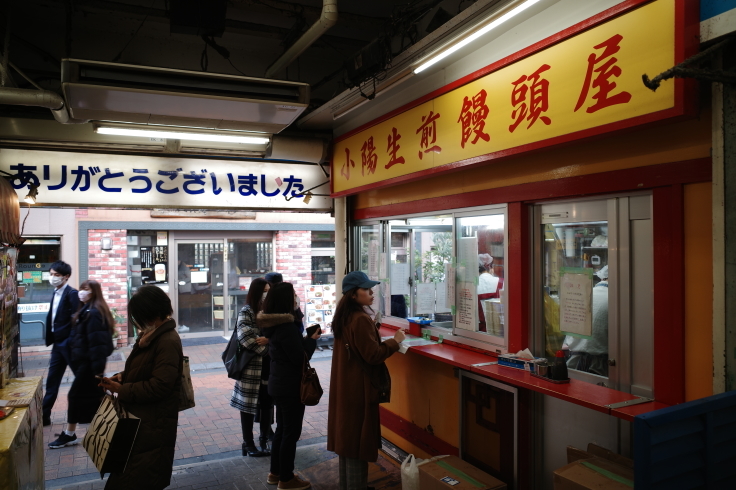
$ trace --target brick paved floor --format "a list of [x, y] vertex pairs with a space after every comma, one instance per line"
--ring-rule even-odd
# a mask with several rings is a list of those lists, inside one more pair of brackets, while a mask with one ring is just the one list
[[[218, 465], [217, 461], [240, 456], [242, 440], [239, 412], [231, 407], [229, 403], [234, 381], [227, 377], [220, 357], [225, 344], [184, 347], [184, 354], [190, 358], [195, 395], [196, 407], [180, 413], [174, 466], [204, 463]], [[45, 464], [47, 488], [56, 488], [85, 481], [79, 488], [100, 488], [88, 482], [97, 471], [80, 444], [69, 447], [45, 450]], [[315, 352], [312, 364], [318, 373], [325, 392], [318, 406], [307, 407], [300, 444], [323, 443], [326, 439], [331, 351]], [[52, 425], [44, 428], [44, 445], [54, 440], [64, 427], [67, 407], [67, 395], [71, 381], [71, 371], [67, 370], [57, 401], [52, 412]], [[46, 376], [49, 352], [23, 353], [25, 376]], [[128, 347], [116, 351], [111, 358], [118, 360], [108, 362], [106, 370], [109, 375], [124, 368], [124, 360], [132, 349]], [[77, 436], [81, 442], [86, 430], [86, 424], [77, 428]], [[257, 465], [262, 458], [255, 461], [247, 458], [251, 464]], [[246, 488], [250, 487], [226, 486], [216, 488]], [[207, 488], [197, 486], [191, 488]]]

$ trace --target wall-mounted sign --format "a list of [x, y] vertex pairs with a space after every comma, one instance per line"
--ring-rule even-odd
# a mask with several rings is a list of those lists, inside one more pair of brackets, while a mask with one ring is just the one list
[[460, 85], [454, 84], [416, 101], [347, 135], [335, 142], [332, 163], [332, 194], [338, 196], [409, 180], [530, 150], [678, 115], [685, 114], [685, 90], [683, 80], [664, 82], [655, 93], [642, 84], [642, 74], [656, 75], [674, 66], [692, 47], [685, 38], [683, 4], [680, 0], [655, 0], [615, 17], [613, 9], [485, 68], [466, 78], [474, 80]]
[[736, 0], [700, 0], [700, 42], [706, 42], [726, 35], [736, 31]]
[[[36, 204], [92, 207], [179, 208], [203, 209], [208, 208], [284, 209], [304, 211], [328, 210], [331, 206], [331, 199], [315, 195], [308, 205], [304, 203], [302, 192], [325, 181], [324, 175], [317, 165], [287, 164], [258, 161], [234, 161], [57, 152], [28, 150], [0, 149], [0, 169], [14, 175], [19, 175], [28, 183], [39, 186]], [[28, 194], [28, 185], [16, 178], [10, 182], [21, 200]], [[327, 185], [312, 192], [326, 193]]]

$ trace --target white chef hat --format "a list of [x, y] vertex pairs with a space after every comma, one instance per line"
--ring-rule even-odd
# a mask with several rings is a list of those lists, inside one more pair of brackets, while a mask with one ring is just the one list
[[489, 254], [485, 253], [481, 254], [478, 254], [478, 259], [479, 267], [482, 267], [487, 270], [491, 265], [493, 261], [493, 257]]
[[602, 280], [607, 280], [609, 275], [608, 270], [608, 265], [605, 265], [605, 266], [596, 272], [594, 273]]

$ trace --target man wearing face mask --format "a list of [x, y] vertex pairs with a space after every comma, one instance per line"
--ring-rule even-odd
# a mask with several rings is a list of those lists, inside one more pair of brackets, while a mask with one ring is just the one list
[[79, 307], [78, 291], [67, 284], [72, 271], [71, 266], [61, 260], [52, 264], [50, 268], [50, 284], [55, 287], [46, 321], [46, 346], [53, 345], [50, 359], [46, 385], [46, 391], [43, 401], [43, 426], [51, 425], [51, 411], [57, 398], [60, 385], [67, 366], [70, 365], [71, 352], [67, 343], [71, 329], [72, 317]]

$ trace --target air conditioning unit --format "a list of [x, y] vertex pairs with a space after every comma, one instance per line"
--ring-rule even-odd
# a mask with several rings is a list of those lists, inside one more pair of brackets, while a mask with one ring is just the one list
[[295, 121], [307, 107], [310, 95], [309, 85], [304, 83], [151, 67], [70, 59], [63, 59], [62, 64], [62, 88], [70, 114], [74, 119], [209, 129], [278, 133]]

